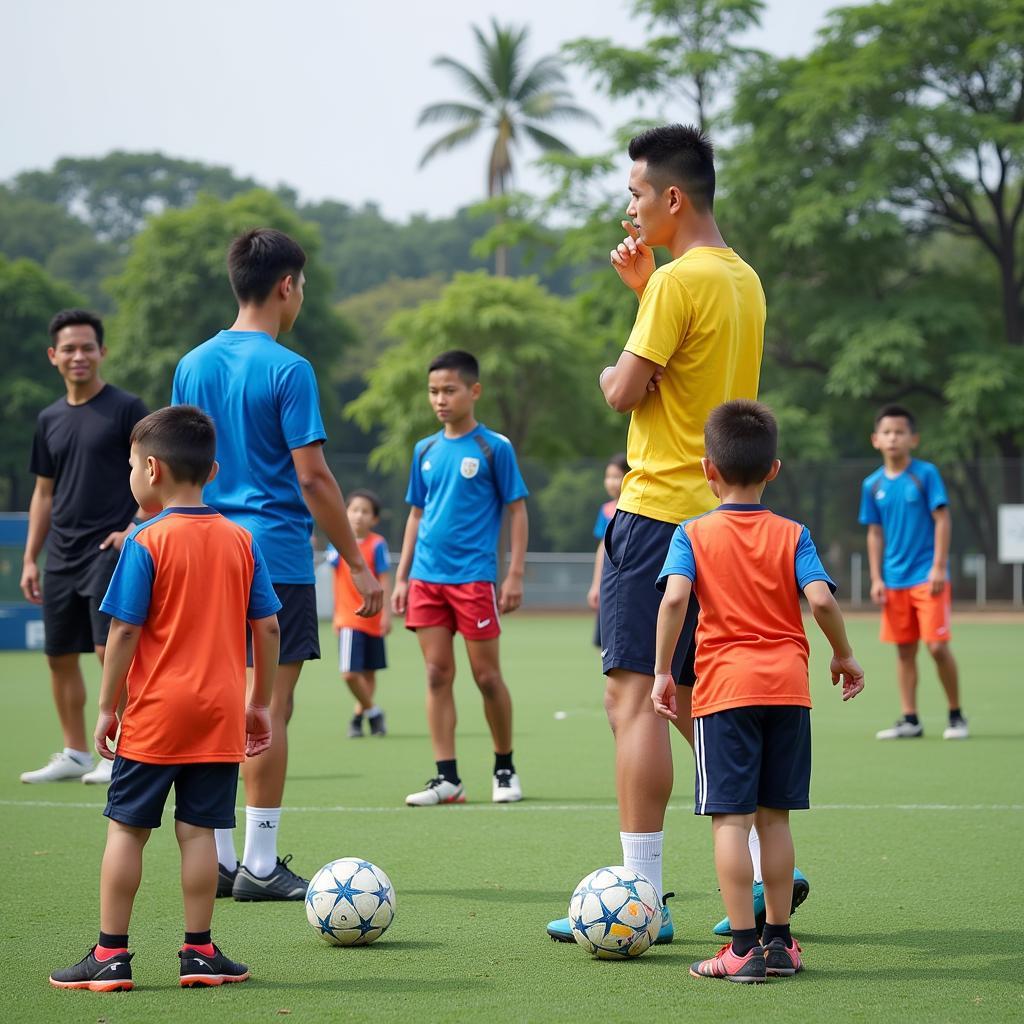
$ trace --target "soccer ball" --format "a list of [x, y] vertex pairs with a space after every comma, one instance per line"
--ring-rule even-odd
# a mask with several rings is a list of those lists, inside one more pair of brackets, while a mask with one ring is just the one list
[[376, 941], [390, 925], [394, 917], [396, 901], [393, 887], [386, 873], [374, 864], [359, 858], [347, 857], [332, 861], [315, 873], [308, 886], [305, 902], [306, 915], [311, 928], [328, 943], [342, 946], [365, 945]]
[[661, 925], [661, 915], [659, 901], [655, 888], [645, 876], [621, 866], [599, 868], [581, 880], [571, 897], [568, 914], [570, 925], [576, 942], [590, 953], [601, 959], [629, 959], [643, 954], [656, 939]]

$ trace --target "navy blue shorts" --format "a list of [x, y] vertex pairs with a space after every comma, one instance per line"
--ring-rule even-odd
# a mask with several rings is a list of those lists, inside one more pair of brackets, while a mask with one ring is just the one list
[[383, 637], [374, 636], [352, 628], [341, 628], [339, 632], [339, 670], [343, 673], [371, 672], [387, 668], [385, 643]]
[[175, 820], [202, 828], [233, 828], [235, 824], [235, 807], [239, 770], [238, 763], [148, 764], [117, 756], [114, 760], [104, 815], [128, 826], [151, 829], [160, 827], [164, 807], [172, 786], [175, 792]]
[[[273, 588], [282, 605], [277, 614], [280, 632], [280, 648], [279, 661], [281, 665], [320, 659], [319, 628], [314, 584], [292, 584], [274, 583]], [[247, 666], [251, 668], [253, 664], [252, 657], [251, 636], [247, 629]]]
[[796, 706], [758, 706], [725, 710], [694, 719], [695, 791], [695, 814], [753, 814], [758, 807], [786, 810], [808, 809], [811, 766], [810, 709]]
[[[616, 511], [606, 532], [604, 542], [606, 555], [601, 580], [600, 607], [600, 626], [602, 669], [605, 675], [614, 669], [623, 669], [654, 676], [657, 620], [662, 594], [655, 586], [665, 561], [676, 526], [633, 513]], [[692, 597], [672, 663], [672, 674], [679, 685], [694, 685], [694, 644], [699, 607]]]

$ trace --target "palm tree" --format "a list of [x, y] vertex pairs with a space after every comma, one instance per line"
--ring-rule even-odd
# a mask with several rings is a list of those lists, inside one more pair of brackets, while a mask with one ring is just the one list
[[[487, 194], [489, 198], [505, 194], [513, 174], [513, 150], [520, 146], [524, 136], [545, 152], [572, 152], [567, 144], [541, 127], [541, 123], [562, 119], [599, 123], [589, 112], [573, 104], [559, 59], [547, 55], [526, 68], [526, 45], [529, 28], [503, 27], [492, 18], [490, 39], [478, 26], [471, 26], [477, 42], [482, 69], [478, 72], [449, 56], [436, 57], [433, 65], [449, 69], [463, 87], [470, 102], [451, 101], [432, 104], [422, 110], [418, 122], [420, 126], [440, 122], [455, 122], [457, 126], [428, 147], [420, 161], [421, 167], [439, 154], [449, 152], [474, 139], [486, 130], [494, 132], [487, 170]], [[501, 247], [496, 254], [496, 272], [502, 276], [507, 272], [507, 250]]]

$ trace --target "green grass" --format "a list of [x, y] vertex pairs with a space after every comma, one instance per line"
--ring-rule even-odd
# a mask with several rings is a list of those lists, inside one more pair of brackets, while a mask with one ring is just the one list
[[[405, 809], [401, 798], [433, 773], [422, 709], [422, 673], [415, 641], [405, 632], [393, 637], [381, 691], [392, 735], [355, 742], [342, 738], [350, 704], [333, 670], [333, 640], [325, 633], [325, 661], [307, 667], [299, 689], [281, 845], [305, 874], [339, 855], [365, 856], [389, 872], [398, 894], [396, 923], [377, 945], [355, 949], [328, 948], [308, 929], [301, 904], [256, 905], [219, 900], [213, 930], [218, 943], [253, 967], [252, 982], [208, 991], [181, 991], [176, 981], [181, 923], [173, 830], [165, 825], [151, 840], [132, 930], [136, 992], [113, 995], [54, 991], [45, 982], [50, 969], [76, 961], [96, 938], [98, 866], [104, 839], [101, 792], [73, 783], [28, 788], [17, 783], [18, 772], [42, 763], [56, 744], [44, 660], [39, 654], [0, 655], [0, 716], [10, 727], [0, 754], [0, 803], [2, 807], [4, 1019], [15, 1021], [148, 1022], [387, 1020], [544, 1021], [709, 1019], [916, 1021], [1020, 1020], [1024, 1015], [1020, 888], [1024, 831], [1021, 789], [1024, 712], [1020, 663], [1022, 623], [958, 622], [953, 647], [961, 662], [972, 738], [962, 745], [942, 742], [943, 710], [933, 669], [922, 662], [923, 741], [879, 745], [871, 736], [896, 716], [892, 653], [876, 642], [874, 620], [852, 621], [851, 634], [868, 676], [865, 694], [844, 707], [823, 677], [824, 648], [814, 639], [815, 759], [811, 812], [793, 816], [799, 864], [811, 880], [812, 894], [793, 920], [809, 968], [802, 976], [754, 988], [690, 979], [685, 968], [717, 948], [709, 929], [722, 913], [712, 866], [710, 824], [692, 816], [692, 770], [688, 748], [677, 742], [677, 786], [666, 824], [665, 885], [680, 894], [673, 905], [678, 940], [629, 963], [594, 962], [577, 947], [552, 944], [543, 933], [547, 919], [563, 914], [574, 884], [592, 868], [620, 861], [610, 735], [601, 710], [601, 685], [587, 617], [509, 618], [503, 652], [517, 714], [516, 759], [528, 799], [514, 808], [489, 804], [489, 740], [474, 685], [460, 662], [460, 764], [470, 802], [463, 808]], [[90, 716], [97, 674], [90, 665]]]

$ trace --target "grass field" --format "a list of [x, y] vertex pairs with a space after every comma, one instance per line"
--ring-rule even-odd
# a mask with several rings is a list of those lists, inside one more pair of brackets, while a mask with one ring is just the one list
[[[218, 901], [214, 939], [253, 968], [252, 982], [199, 992], [177, 988], [180, 904], [173, 830], [165, 825], [151, 840], [132, 929], [136, 991], [112, 995], [55, 991], [45, 983], [49, 969], [76, 961], [96, 938], [98, 865], [103, 844], [102, 793], [74, 782], [28, 788], [17, 781], [19, 771], [42, 764], [56, 744], [44, 662], [39, 654], [0, 655], [0, 716], [11, 728], [0, 754], [0, 803], [2, 807], [4, 1019], [21, 1022], [220, 1022], [366, 1020], [435, 1021], [736, 1020], [742, 1013], [760, 1021], [977, 1021], [1024, 1019], [1020, 878], [1024, 867], [1024, 695], [1020, 683], [1023, 622], [960, 622], [955, 636], [973, 737], [965, 743], [942, 742], [943, 709], [932, 668], [922, 663], [924, 740], [880, 745], [872, 734], [897, 716], [892, 654], [875, 641], [876, 622], [860, 618], [849, 625], [868, 678], [865, 694], [844, 707], [823, 676], [827, 663], [822, 643], [814, 636], [815, 768], [811, 812], [794, 816], [799, 864], [811, 880], [812, 894], [793, 920], [809, 968], [799, 977], [752, 988], [689, 978], [686, 966], [718, 948], [710, 930], [721, 914], [710, 853], [710, 824], [692, 815], [692, 766], [684, 743], [677, 743], [677, 786], [666, 824], [665, 887], [675, 890], [676, 942], [628, 963], [593, 961], [575, 946], [555, 945], [543, 933], [548, 918], [562, 915], [575, 882], [595, 867], [620, 861], [610, 739], [587, 617], [515, 617], [508, 619], [503, 653], [517, 713], [516, 761], [528, 799], [516, 807], [489, 804], [490, 744], [473, 683], [460, 663], [460, 767], [470, 803], [456, 808], [406, 809], [401, 798], [434, 772], [422, 711], [422, 675], [414, 639], [404, 632], [393, 637], [381, 694], [392, 733], [385, 739], [344, 740], [349, 703], [334, 672], [333, 639], [324, 632], [326, 659], [305, 669], [291, 735], [292, 760], [280, 844], [307, 876], [330, 858], [359, 854], [388, 871], [399, 895], [392, 929], [373, 947], [337, 950], [318, 941], [305, 922], [302, 904], [257, 905]], [[90, 727], [97, 671], [90, 665]]]

